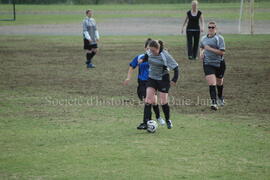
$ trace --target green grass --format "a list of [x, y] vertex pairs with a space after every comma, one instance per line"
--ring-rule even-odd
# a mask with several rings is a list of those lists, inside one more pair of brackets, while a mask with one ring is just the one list
[[[151, 4], [139, 5], [130, 5], [123, 4], [119, 5], [48, 5], [16, 5], [17, 19], [15, 22], [6, 22], [0, 21], [0, 25], [17, 25], [40, 24], [48, 24], [71, 23], [75, 23], [81, 21], [84, 16], [85, 9], [91, 8], [95, 10], [95, 17], [98, 21], [102, 21], [109, 20], [112, 18], [138, 18], [147, 17], [170, 18], [184, 18], [186, 11], [190, 8], [190, 4], [168, 4], [160, 5], [156, 4], [150, 5]], [[215, 19], [233, 20], [237, 20], [239, 16], [239, 3], [223, 3], [221, 6], [221, 3], [201, 3], [200, 8], [204, 13], [206, 18]], [[255, 15], [255, 20], [266, 20], [266, 21], [270, 19], [270, 2], [261, 2], [256, 4]], [[7, 14], [11, 11], [11, 6], [7, 5], [1, 5], [0, 8], [0, 18], [3, 19], [8, 18], [12, 16]], [[246, 11], [244, 15], [246, 15]]]
[[[189, 100], [193, 103], [186, 105], [172, 105], [172, 118], [174, 125], [173, 130], [168, 130], [164, 127], [160, 127], [154, 135], [141, 131], [137, 131], [136, 127], [142, 118], [143, 106], [138, 103], [136, 95], [136, 78], [134, 74], [131, 84], [126, 87], [121, 85], [126, 76], [129, 61], [137, 54], [143, 52], [143, 43], [147, 36], [110, 36], [102, 38], [99, 54], [95, 57], [96, 69], [92, 70], [85, 69], [81, 38], [76, 36], [0, 36], [0, 45], [0, 121], [0, 179], [162, 179], [241, 179], [245, 180], [266, 179], [270, 176], [270, 138], [269, 107], [270, 103], [269, 74], [270, 70], [269, 59], [270, 39], [268, 35], [225, 35], [227, 50], [226, 54], [227, 68], [225, 79], [225, 96], [227, 104], [217, 112], [211, 112], [208, 106], [195, 104], [197, 98], [208, 99], [208, 88], [204, 79], [200, 61], [190, 62], [185, 58], [185, 36], [170, 36], [152, 37], [162, 39], [169, 50], [181, 65], [181, 77], [176, 87], [171, 88], [170, 94], [177, 100]], [[121, 100], [129, 105], [117, 104]]]

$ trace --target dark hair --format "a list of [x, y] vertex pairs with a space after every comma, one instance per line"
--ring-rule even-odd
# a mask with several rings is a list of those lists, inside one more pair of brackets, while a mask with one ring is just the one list
[[160, 52], [162, 52], [164, 48], [164, 44], [163, 41], [159, 40], [158, 41], [159, 45], [160, 43]]
[[91, 11], [93, 10], [88, 9], [87, 11], [86, 9], [86, 14], [87, 14]]
[[148, 38], [145, 43], [145, 46], [143, 47], [147, 48], [147, 47], [150, 43], [152, 40], [151, 38]]
[[155, 41], [157, 40], [152, 40], [149, 45], [150, 47], [159, 48], [160, 48], [160, 51], [158, 52], [162, 52], [164, 48], [164, 45], [162, 41], [161, 40]]

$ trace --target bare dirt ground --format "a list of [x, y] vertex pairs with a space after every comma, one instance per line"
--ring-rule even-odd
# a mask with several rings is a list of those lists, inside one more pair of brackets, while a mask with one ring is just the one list
[[[106, 19], [106, 21], [98, 22], [98, 28], [101, 35], [160, 35], [179, 35], [181, 26], [183, 23], [183, 19], [175, 18], [116, 18], [112, 19]], [[81, 22], [76, 23], [66, 24], [49, 24], [37, 25], [39, 24], [31, 25], [5, 26], [0, 26], [0, 34], [3, 35], [78, 35], [82, 34]], [[219, 27], [219, 31], [223, 34], [238, 34], [238, 21], [216, 20]], [[255, 21], [255, 34], [270, 34], [270, 21]], [[242, 31], [241, 33], [246, 34], [250, 32], [249, 24], [248, 22], [244, 22], [241, 27]], [[206, 18], [206, 22], [208, 21]]]

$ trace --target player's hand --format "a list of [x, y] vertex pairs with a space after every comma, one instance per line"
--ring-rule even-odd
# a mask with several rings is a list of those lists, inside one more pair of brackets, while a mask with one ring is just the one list
[[203, 60], [204, 58], [204, 54], [202, 54], [204, 53], [200, 54], [200, 59]]
[[143, 59], [139, 59], [138, 62], [140, 65], [143, 61]]
[[89, 43], [93, 42], [90, 40], [89, 40], [88, 39]]
[[211, 47], [207, 45], [206, 46], [205, 44], [204, 49], [209, 50], [211, 49]]
[[203, 34], [204, 30], [202, 27], [200, 30]]
[[130, 80], [131, 79], [126, 79], [123, 84], [123, 85], [127, 86], [125, 85], [129, 85], [128, 84]]
[[96, 39], [96, 42], [99, 42], [99, 39]]
[[176, 82], [172, 81], [170, 82], [171, 86], [176, 86]]

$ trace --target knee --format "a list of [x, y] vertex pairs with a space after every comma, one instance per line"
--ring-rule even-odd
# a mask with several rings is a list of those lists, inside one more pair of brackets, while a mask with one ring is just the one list
[[168, 104], [168, 99], [164, 97], [163, 97], [161, 98], [160, 99], [160, 104], [163, 105]]
[[211, 78], [208, 78], [206, 79], [209, 86], [216, 86], [217, 82], [216, 80]]
[[160, 104], [163, 105], [168, 104], [168, 101], [166, 100], [162, 101], [160, 101]]
[[145, 99], [145, 103], [150, 104], [154, 104], [154, 103], [151, 97], [146, 97]]
[[212, 82], [208, 82], [208, 85], [211, 86], [216, 86], [217, 83]]
[[217, 79], [217, 80], [216, 84], [219, 85], [223, 85], [223, 79]]

